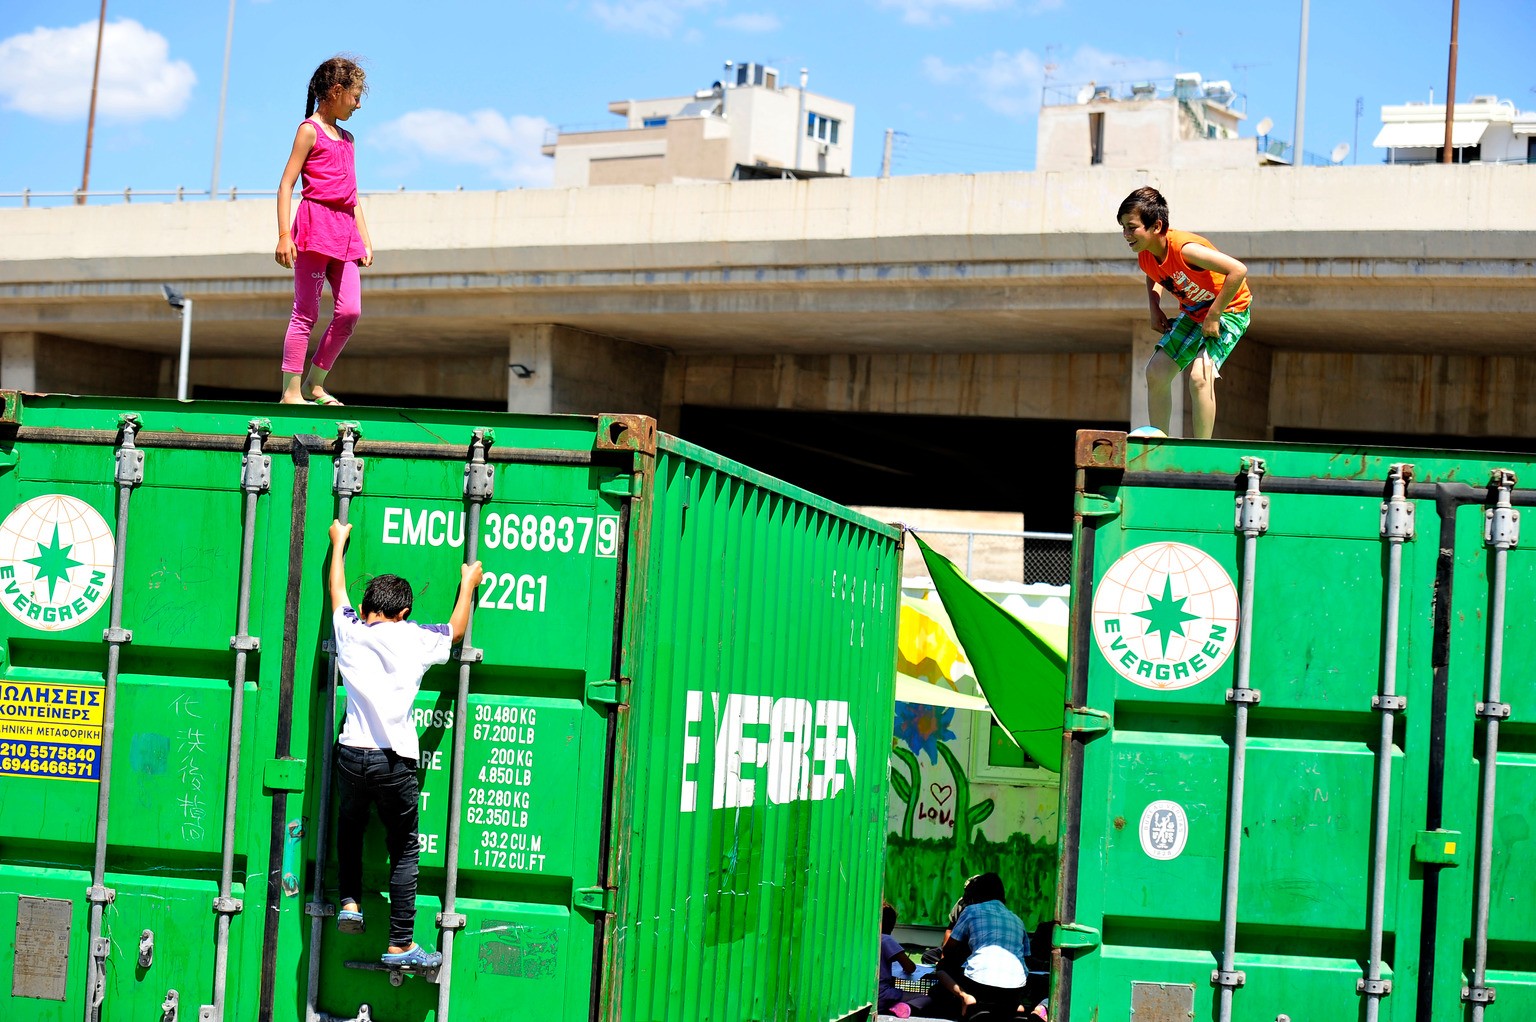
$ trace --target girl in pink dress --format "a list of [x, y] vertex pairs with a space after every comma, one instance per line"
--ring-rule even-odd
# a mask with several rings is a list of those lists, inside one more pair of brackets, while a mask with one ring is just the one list
[[[277, 192], [278, 240], [275, 261], [295, 272], [293, 311], [282, 348], [282, 402], [341, 405], [324, 387], [325, 380], [356, 324], [361, 312], [359, 267], [372, 264], [372, 246], [356, 190], [353, 136], [338, 126], [358, 109], [367, 86], [363, 70], [353, 61], [338, 55], [321, 64], [310, 80], [305, 119], [298, 128]], [[320, 292], [328, 280], [334, 300], [334, 315], [319, 344], [308, 373], [301, 384], [312, 329], [318, 315]], [[290, 217], [291, 190], [302, 173], [302, 197], [296, 216]]]

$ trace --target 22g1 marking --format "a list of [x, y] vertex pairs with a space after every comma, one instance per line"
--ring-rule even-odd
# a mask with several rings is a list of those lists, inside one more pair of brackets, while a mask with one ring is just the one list
[[618, 515], [580, 516], [526, 515], [510, 512], [487, 514], [484, 525], [484, 544], [489, 549], [518, 550], [585, 554], [590, 546], [595, 557], [612, 558], [617, 556], [619, 525]]

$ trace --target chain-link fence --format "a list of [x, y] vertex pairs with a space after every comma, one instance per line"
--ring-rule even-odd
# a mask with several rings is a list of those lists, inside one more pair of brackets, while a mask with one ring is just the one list
[[[969, 579], [979, 580], [1070, 585], [1071, 551], [1071, 534], [1023, 531], [914, 528], [915, 532], [932, 548], [954, 562]], [[916, 546], [908, 546], [905, 556], [903, 576], [928, 575]]]

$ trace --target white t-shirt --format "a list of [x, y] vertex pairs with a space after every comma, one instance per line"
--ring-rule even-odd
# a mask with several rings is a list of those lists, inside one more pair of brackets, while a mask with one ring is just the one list
[[988, 945], [974, 951], [966, 961], [963, 969], [966, 976], [978, 983], [993, 987], [1012, 990], [1024, 986], [1027, 979], [1026, 969], [1015, 954], [998, 945]]
[[410, 714], [425, 671], [430, 666], [448, 662], [451, 651], [450, 627], [446, 624], [423, 625], [408, 621], [383, 621], [365, 625], [349, 605], [335, 610], [333, 620], [339, 670], [347, 694], [345, 720], [338, 742], [354, 748], [389, 749], [404, 758], [419, 759], [418, 733]]

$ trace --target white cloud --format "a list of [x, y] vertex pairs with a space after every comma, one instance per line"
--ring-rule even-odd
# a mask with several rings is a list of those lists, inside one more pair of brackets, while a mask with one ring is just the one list
[[[0, 95], [6, 108], [50, 120], [66, 121], [85, 117], [89, 109], [91, 83], [98, 29], [96, 20], [69, 28], [41, 28], [0, 41]], [[169, 59], [167, 38], [130, 19], [108, 23], [104, 29], [97, 106], [98, 117], [130, 121], [178, 116], [186, 106], [197, 78], [188, 62]]]
[[[928, 56], [922, 63], [924, 75], [935, 84], [970, 86], [986, 107], [1009, 116], [1023, 119], [1035, 115], [1041, 104], [1047, 64], [1041, 57], [1027, 48], [1014, 52], [997, 51], [963, 64], [948, 64], [938, 57]], [[1160, 61], [1126, 57], [1084, 45], [1051, 68], [1051, 88], [1076, 88], [1090, 82], [1105, 83], [1168, 78], [1174, 73], [1172, 66]]]
[[670, 37], [683, 23], [688, 14], [721, 4], [724, 0], [617, 0], [613, 2], [602, 2], [591, 3], [591, 12], [604, 27], [614, 31], [636, 33], [658, 37]]
[[766, 33], [778, 30], [783, 24], [774, 13], [764, 13], [741, 13], [717, 20], [716, 24], [720, 27], [745, 33]]
[[379, 126], [367, 135], [369, 141], [387, 150], [444, 163], [452, 163], [481, 168], [493, 179], [508, 184], [535, 187], [548, 186], [552, 180], [554, 161], [540, 153], [545, 134], [552, 124], [544, 118], [517, 114], [507, 117], [490, 108], [466, 114], [441, 110], [416, 110]]
[[[903, 22], [914, 25], [929, 26], [949, 23], [948, 12], [970, 13], [997, 10], [1013, 6], [1014, 0], [878, 0], [879, 7], [901, 11]], [[1042, 3], [1059, 4], [1062, 0], [1041, 0]]]

